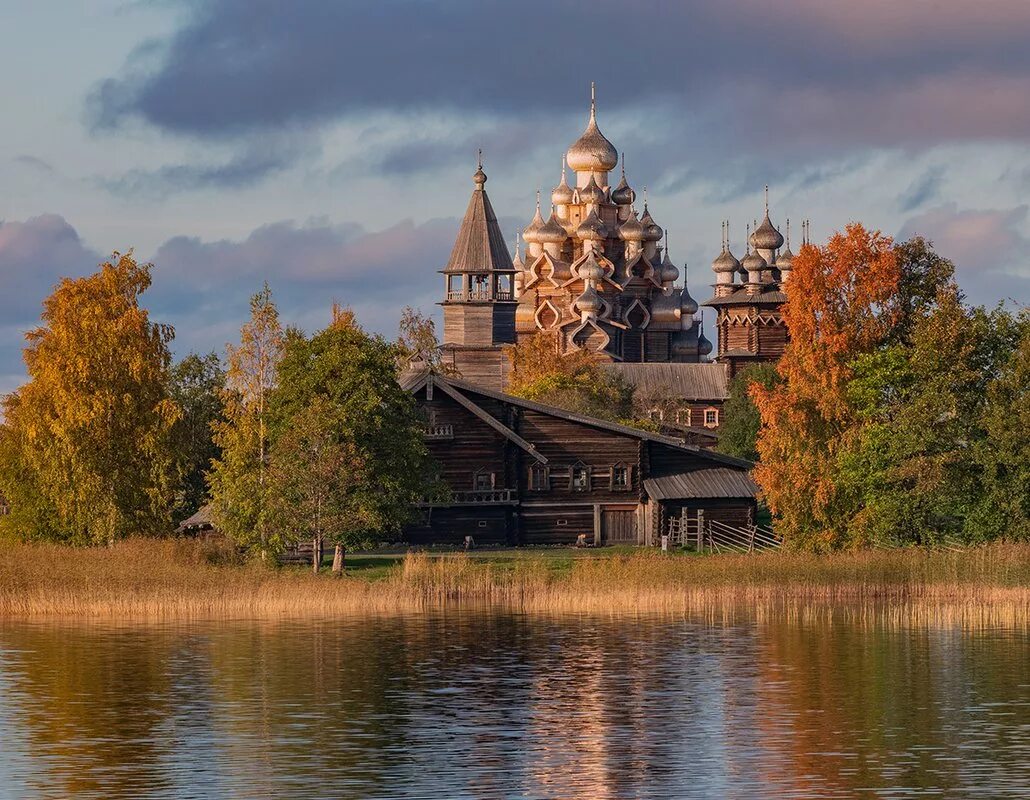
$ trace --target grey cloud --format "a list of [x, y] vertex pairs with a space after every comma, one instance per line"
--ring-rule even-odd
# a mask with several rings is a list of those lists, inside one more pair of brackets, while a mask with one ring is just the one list
[[596, 0], [587, 12], [577, 0], [514, 3], [461, 0], [445, 3], [387, 0], [375, 4], [283, 3], [273, 0], [216, 0], [186, 4], [185, 23], [166, 40], [135, 55], [122, 74], [105, 80], [94, 90], [89, 103], [96, 126], [113, 127], [137, 117], [170, 132], [216, 138], [300, 123], [318, 124], [384, 110], [479, 111], [515, 120], [527, 111], [556, 112], [567, 109], [571, 93], [587, 91], [556, 77], [564, 64], [587, 58], [605, 110], [646, 104], [674, 106], [678, 120], [689, 120], [699, 107], [724, 102], [720, 135], [737, 142], [769, 140], [806, 147], [821, 134], [831, 134], [842, 144], [989, 137], [1026, 138], [1030, 133], [1030, 111], [1019, 101], [1030, 85], [1030, 7], [1014, 0], [985, 0], [973, 12], [966, 3], [910, 4], [873, 0], [860, 6], [845, 0], [801, 0], [788, 6], [744, 0], [702, 0], [679, 4], [642, 0], [630, 8], [616, 0]]
[[159, 197], [172, 193], [208, 188], [239, 189], [249, 187], [274, 174], [284, 171], [318, 148], [306, 140], [283, 140], [282, 136], [256, 138], [222, 164], [172, 164], [153, 169], [133, 169], [117, 176], [97, 179], [98, 184], [113, 194], [121, 196], [144, 196]]
[[911, 212], [937, 198], [945, 176], [945, 169], [939, 165], [929, 169], [916, 179], [899, 198], [900, 209], [904, 212]]
[[906, 221], [896, 237], [901, 240], [920, 235], [932, 241], [937, 252], [955, 262], [958, 281], [972, 303], [994, 305], [1001, 297], [1025, 305], [1030, 303], [1030, 274], [1023, 256], [1030, 249], [1030, 241], [1023, 235], [1028, 209], [1026, 205], [1008, 209], [959, 209], [955, 203], [949, 203], [926, 211]]
[[9, 391], [16, 387], [17, 381], [12, 381], [10, 376], [19, 375], [22, 367], [21, 351], [24, 345], [23, 334], [37, 324], [43, 300], [62, 277], [82, 275], [92, 271], [101, 260], [100, 254], [85, 245], [74, 228], [59, 215], [48, 214], [21, 221], [0, 221], [0, 282], [5, 287], [0, 296], [0, 316], [4, 321], [0, 349], [0, 391]]
[[17, 163], [31, 168], [47, 174], [51, 174], [55, 172], [54, 167], [48, 162], [35, 156], [27, 154], [23, 154], [15, 157], [13, 161]]

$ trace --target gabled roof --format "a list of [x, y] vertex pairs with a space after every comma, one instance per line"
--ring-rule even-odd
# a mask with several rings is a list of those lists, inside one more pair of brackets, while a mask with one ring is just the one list
[[[516, 406], [554, 417], [646, 441], [652, 442], [691, 453], [701, 458], [741, 469], [749, 469], [754, 466], [752, 462], [703, 449], [695, 445], [687, 444], [680, 439], [635, 428], [628, 426], [575, 413], [490, 389], [458, 379], [434, 374], [432, 378], [434, 386], [442, 388], [445, 384], [463, 394], [476, 394]], [[419, 391], [427, 382], [428, 374], [425, 374], [419, 381], [406, 387], [411, 392]], [[481, 412], [494, 419], [489, 413], [480, 408]]]
[[469, 205], [458, 232], [453, 250], [444, 272], [495, 271], [514, 272], [514, 266], [494, 211], [484, 188], [478, 186], [472, 193]]
[[727, 368], [723, 364], [710, 362], [706, 363], [637, 363], [601, 364], [602, 368], [619, 374], [641, 391], [645, 393], [690, 400], [724, 400], [729, 397]]

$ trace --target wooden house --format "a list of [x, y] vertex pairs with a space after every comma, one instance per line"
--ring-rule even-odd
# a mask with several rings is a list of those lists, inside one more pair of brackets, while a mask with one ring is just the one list
[[517, 545], [574, 544], [582, 536], [588, 544], [658, 544], [669, 516], [702, 518], [742, 527], [755, 522], [757, 487], [749, 475], [750, 463], [689, 445], [682, 440], [564, 411], [454, 378], [428, 373], [407, 378], [406, 385], [425, 411], [427, 443], [451, 492], [447, 502], [422, 507], [422, 521], [406, 530], [406, 539], [413, 543], [459, 543], [469, 534], [479, 543]]

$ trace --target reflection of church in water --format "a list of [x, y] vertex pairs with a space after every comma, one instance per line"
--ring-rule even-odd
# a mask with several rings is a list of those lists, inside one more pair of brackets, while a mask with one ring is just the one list
[[512, 259], [483, 186], [487, 179], [481, 168], [474, 175], [475, 188], [447, 268], [444, 307], [444, 358], [468, 379], [502, 388], [508, 368], [502, 348], [540, 332], [552, 332], [561, 351], [587, 350], [642, 388], [661, 391], [656, 380], [676, 385], [668, 389], [685, 402], [721, 406], [728, 377], [748, 362], [776, 360], [787, 340], [779, 310], [794, 256], [768, 214], [747, 234], [745, 255], [739, 260], [731, 253], [725, 226], [721, 250], [711, 267], [715, 273], [714, 296], [704, 304], [715, 309], [718, 349], [711, 361], [713, 346], [703, 331], [698, 304], [669, 253], [667, 233], [656, 221], [645, 197], [638, 213], [638, 196], [627, 180], [624, 165], [617, 186], [609, 180], [619, 161], [617, 150], [599, 130], [593, 99], [587, 129], [567, 150], [565, 162], [573, 174], [571, 184], [564, 165], [546, 219], [538, 200], [535, 216], [523, 232], [525, 256], [518, 246]]

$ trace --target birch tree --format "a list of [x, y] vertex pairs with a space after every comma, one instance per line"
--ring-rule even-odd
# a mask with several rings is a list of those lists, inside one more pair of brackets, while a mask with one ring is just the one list
[[268, 396], [275, 385], [277, 365], [282, 356], [285, 339], [277, 308], [267, 284], [251, 298], [251, 318], [242, 326], [239, 345], [227, 345], [227, 368], [223, 393], [224, 419], [214, 423], [214, 440], [222, 455], [214, 462], [209, 481], [216, 522], [225, 533], [241, 544], [258, 547], [263, 555], [270, 547], [266, 515], [268, 456]]

